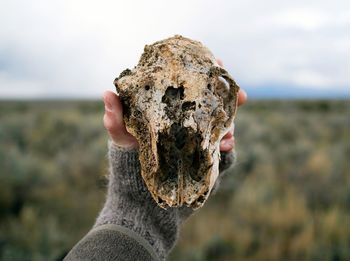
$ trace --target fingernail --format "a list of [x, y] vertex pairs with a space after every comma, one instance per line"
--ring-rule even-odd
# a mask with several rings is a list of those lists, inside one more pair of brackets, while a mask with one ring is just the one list
[[223, 146], [227, 147], [229, 144], [229, 140], [227, 139], [225, 139], [220, 142], [221, 146]]
[[232, 138], [228, 139], [226, 139], [221, 141], [221, 146], [229, 147], [233, 147], [234, 145], [234, 139]]
[[225, 146], [226, 144], [226, 140], [221, 140], [220, 145], [221, 146]]

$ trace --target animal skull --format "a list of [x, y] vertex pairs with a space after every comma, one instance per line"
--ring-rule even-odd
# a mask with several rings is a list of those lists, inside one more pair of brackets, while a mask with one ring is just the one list
[[212, 53], [199, 42], [178, 35], [144, 47], [144, 51], [138, 64], [133, 70], [125, 69], [114, 82], [123, 104], [126, 128], [138, 140], [140, 147], [139, 157], [141, 165], [141, 173], [147, 187], [155, 201], [162, 207], [178, 207], [184, 205], [190, 206], [194, 209], [201, 207], [207, 198], [219, 174], [220, 147], [220, 140], [232, 126], [238, 100], [237, 95], [239, 88], [230, 75], [218, 65]]

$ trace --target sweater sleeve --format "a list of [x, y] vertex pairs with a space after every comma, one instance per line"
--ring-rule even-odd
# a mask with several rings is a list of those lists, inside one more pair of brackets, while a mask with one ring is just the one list
[[126, 260], [145, 261], [160, 260], [155, 252], [145, 239], [144, 239], [134, 232], [124, 227], [112, 224], [106, 224], [94, 228], [74, 246], [65, 258], [64, 261], [76, 261], [99, 260]]
[[[174, 246], [178, 237], [179, 229], [183, 220], [193, 213], [192, 209], [186, 207], [162, 209], [156, 204], [146, 186], [141, 176], [140, 166], [137, 150], [128, 150], [118, 147], [109, 141], [109, 169], [107, 198], [104, 206], [99, 215], [93, 228], [84, 239], [77, 244], [66, 257], [73, 256], [77, 253], [82, 254], [91, 252], [91, 248], [96, 249], [105, 249], [105, 252], [117, 254], [126, 252], [130, 254], [139, 252], [135, 250], [129, 251], [123, 250], [123, 246], [126, 247], [125, 236], [138, 235], [143, 241], [135, 241], [135, 238], [131, 236], [131, 239], [134, 243], [130, 245], [131, 248], [147, 250], [152, 249], [159, 260], [164, 260]], [[220, 172], [226, 169], [233, 163], [233, 153], [222, 153], [220, 163]], [[130, 233], [119, 235], [118, 229], [107, 232], [98, 228], [108, 225], [114, 226], [114, 228], [122, 228]], [[136, 255], [122, 258], [119, 260], [139, 260], [140, 253]], [[104, 233], [114, 234], [114, 240], [109, 236], [104, 236]], [[104, 260], [109, 259], [101, 257], [93, 260]], [[66, 259], [69, 260], [81, 260], [79, 259]], [[100, 232], [95, 234], [96, 229]], [[150, 252], [146, 250], [145, 255]], [[155, 256], [150, 254], [151, 258]], [[145, 258], [141, 260], [149, 260]]]
[[95, 227], [105, 224], [116, 224], [127, 228], [137, 233], [151, 245], [161, 260], [164, 259], [174, 245], [178, 235], [179, 224], [178, 213], [175, 208], [162, 209], [155, 203], [142, 178], [140, 164], [137, 150], [126, 150], [116, 146], [111, 142], [109, 142], [109, 155], [110, 171], [107, 200], [95, 224]]

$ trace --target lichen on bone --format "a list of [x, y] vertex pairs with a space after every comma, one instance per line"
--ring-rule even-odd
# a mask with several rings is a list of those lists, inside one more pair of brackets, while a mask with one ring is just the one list
[[220, 155], [220, 140], [232, 126], [237, 106], [239, 88], [231, 76], [219, 65], [210, 51], [199, 42], [178, 35], [144, 47], [144, 51], [137, 66], [133, 70], [125, 69], [114, 82], [123, 104], [124, 119], [127, 130], [139, 141], [139, 155], [141, 166], [141, 174], [149, 191], [156, 202], [163, 208], [186, 205], [195, 209], [201, 207], [208, 197], [218, 176]]

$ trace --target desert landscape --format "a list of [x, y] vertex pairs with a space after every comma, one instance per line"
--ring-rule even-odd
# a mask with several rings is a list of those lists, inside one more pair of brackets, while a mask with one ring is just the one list
[[[226, 172], [218, 192], [210, 197], [206, 204], [184, 224], [178, 243], [169, 260], [350, 260], [350, 139], [350, 100], [251, 100], [238, 111], [235, 136], [238, 159], [236, 166]], [[102, 125], [103, 107], [102, 101], [0, 101], [0, 260], [61, 260], [74, 244], [91, 228], [105, 198], [107, 165], [107, 134]]]

